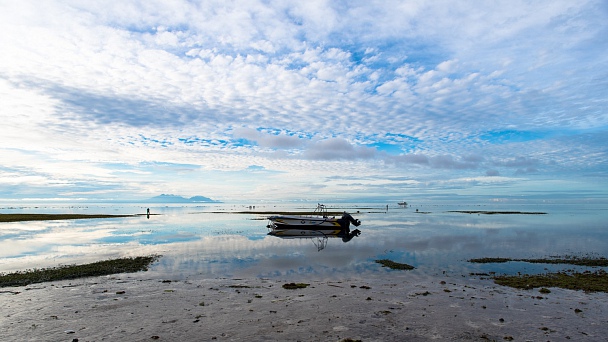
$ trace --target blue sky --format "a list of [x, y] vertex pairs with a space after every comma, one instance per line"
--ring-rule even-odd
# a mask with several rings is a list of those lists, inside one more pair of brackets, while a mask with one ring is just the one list
[[479, 196], [488, 199], [607, 199], [608, 193], [608, 4], [604, 1], [235, 1], [0, 1], [0, 201], [145, 199], [165, 192], [187, 197], [200, 195], [223, 201], [290, 200], [328, 201]]

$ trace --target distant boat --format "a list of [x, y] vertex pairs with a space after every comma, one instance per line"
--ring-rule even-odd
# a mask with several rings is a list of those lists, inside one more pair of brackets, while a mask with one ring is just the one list
[[404, 202], [399, 202], [398, 205], [400, 206], [407, 207], [408, 203], [407, 205], [407, 202], [403, 201]]

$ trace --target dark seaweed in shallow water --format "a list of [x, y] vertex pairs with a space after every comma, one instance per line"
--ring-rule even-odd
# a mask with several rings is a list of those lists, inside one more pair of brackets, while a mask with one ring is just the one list
[[52, 281], [72, 279], [93, 276], [100, 276], [121, 273], [129, 273], [148, 270], [149, 265], [158, 260], [161, 255], [146, 256], [123, 258], [107, 260], [81, 265], [70, 265], [51, 268], [35, 269], [5, 274], [0, 274], [0, 287], [15, 286], [23, 286], [31, 284]]
[[285, 289], [299, 289], [308, 287], [311, 284], [303, 283], [287, 283], [282, 285], [282, 287]]
[[[588, 292], [608, 292], [608, 273], [604, 270], [598, 270], [594, 272], [589, 271], [579, 272], [561, 272], [536, 275], [516, 275], [512, 276], [504, 275], [494, 277], [495, 283], [505, 286], [524, 289], [555, 287], [576, 290], [582, 290]], [[556, 264], [564, 264], [591, 267], [608, 267], [608, 259], [604, 257], [589, 257], [565, 256], [561, 257], [532, 259], [490, 258], [469, 259], [468, 262], [479, 263], [503, 263], [512, 261], [533, 263]]]
[[512, 261], [532, 263], [549, 264], [564, 264], [581, 266], [602, 267], [608, 267], [608, 259], [603, 257], [596, 258], [588, 257], [565, 256], [565, 257], [550, 258], [530, 259], [497, 258], [486, 258], [470, 259], [467, 261], [474, 263], [503, 263]]
[[581, 273], [577, 272], [572, 273], [564, 272], [551, 273], [538, 275], [498, 276], [494, 278], [494, 282], [500, 285], [523, 289], [554, 287], [575, 290], [582, 290], [588, 292], [608, 292], [608, 273], [602, 269], [594, 272], [586, 271]]
[[387, 267], [392, 269], [403, 270], [411, 270], [416, 268], [412, 266], [404, 263], [399, 263], [386, 259], [382, 259], [380, 260], [376, 260], [375, 262], [380, 264], [384, 267]]

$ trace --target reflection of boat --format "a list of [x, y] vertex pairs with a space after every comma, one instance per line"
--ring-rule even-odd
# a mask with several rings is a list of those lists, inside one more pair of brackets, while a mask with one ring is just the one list
[[313, 230], [302, 230], [299, 235], [278, 235], [271, 231], [268, 235], [271, 235], [283, 239], [287, 240], [302, 239], [308, 239], [312, 240], [312, 243], [316, 246], [318, 251], [323, 250], [327, 245], [327, 241], [331, 238], [342, 238], [342, 241], [346, 242], [350, 241], [353, 237], [358, 236], [362, 233], [359, 229], [356, 229], [351, 232], [347, 233], [328, 234], [324, 234], [319, 231]]
[[[341, 237], [337, 235], [326, 235], [319, 233], [316, 235], [314, 235], [314, 232], [310, 232], [309, 235], [274, 235], [271, 231], [270, 235], [286, 240], [306, 239], [310, 239], [319, 251], [323, 250], [327, 245], [329, 239], [334, 238], [341, 238]], [[342, 238], [343, 241], [348, 242], [352, 237], [360, 235], [360, 231], [357, 229], [349, 234], [350, 238]]]
[[356, 220], [349, 214], [344, 212], [341, 218], [332, 217], [328, 217], [326, 208], [323, 204], [319, 204], [312, 215], [279, 215], [267, 217], [270, 222], [267, 226], [270, 230], [269, 235], [284, 237], [289, 236], [312, 237], [317, 237], [330, 236], [341, 237], [344, 241], [348, 241], [354, 237], [359, 235], [360, 231], [356, 228], [352, 233], [350, 230], [350, 223], [357, 227], [361, 224], [360, 220]]

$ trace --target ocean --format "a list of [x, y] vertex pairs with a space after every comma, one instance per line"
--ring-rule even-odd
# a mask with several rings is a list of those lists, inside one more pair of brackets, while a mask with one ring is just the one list
[[[415, 266], [415, 272], [433, 275], [464, 276], [492, 274], [540, 273], [578, 268], [570, 265], [533, 264], [519, 261], [489, 264], [471, 263], [470, 259], [494, 257], [517, 259], [529, 259], [571, 256], [580, 257], [608, 257], [608, 207], [602, 204], [526, 203], [513, 204], [497, 203], [474, 204], [434, 203], [430, 201], [403, 208], [394, 203], [354, 203], [326, 204], [330, 211], [347, 211], [362, 222], [360, 235], [347, 242], [334, 238], [324, 239], [310, 238], [284, 239], [267, 235], [268, 213], [286, 211], [312, 211], [317, 203], [241, 204], [172, 204], [168, 205], [122, 204], [53, 204], [0, 206], [0, 213], [140, 214], [132, 217], [114, 218], [0, 223], [0, 273], [90, 262], [118, 257], [157, 254], [162, 256], [144, 276], [180, 280], [200, 278], [245, 277], [300, 279], [342, 279], [352, 277], [371, 277], [380, 272], [402, 272], [381, 267], [375, 260], [386, 259]], [[464, 211], [501, 212], [522, 212], [507, 214], [465, 213]], [[148, 218], [145, 214], [149, 207], [151, 214]]]

